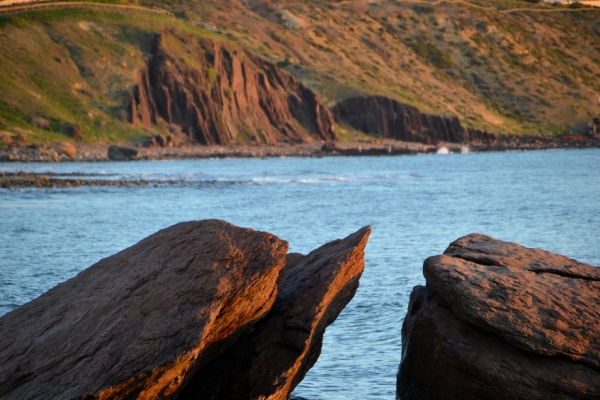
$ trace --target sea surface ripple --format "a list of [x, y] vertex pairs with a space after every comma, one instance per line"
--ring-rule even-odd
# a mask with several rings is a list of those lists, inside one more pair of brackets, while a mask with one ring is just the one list
[[401, 326], [412, 287], [424, 283], [421, 266], [426, 257], [441, 253], [452, 240], [475, 231], [531, 247], [538, 247], [600, 266], [600, 245], [597, 238], [600, 226], [600, 150], [565, 150], [551, 151], [372, 157], [289, 158], [275, 159], [230, 159], [108, 163], [0, 164], [0, 171], [22, 171], [92, 175], [99, 179], [145, 179], [185, 181], [184, 185], [153, 187], [80, 187], [65, 189], [0, 189], [0, 315], [7, 313], [98, 261], [135, 243], [158, 230], [182, 221], [215, 218], [260, 230], [269, 231], [290, 242], [290, 251], [306, 253], [333, 239], [344, 237], [365, 225], [372, 225], [372, 234], [366, 250], [366, 267], [356, 296], [326, 333], [320, 359], [293, 394], [309, 400], [332, 399], [395, 399], [395, 376], [401, 356]]

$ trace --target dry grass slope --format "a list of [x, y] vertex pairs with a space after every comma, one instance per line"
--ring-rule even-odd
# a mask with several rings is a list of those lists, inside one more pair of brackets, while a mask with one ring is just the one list
[[[600, 10], [577, 9], [507, 0], [445, 1], [400, 1], [268, 0], [143, 0], [130, 2], [147, 6], [159, 6], [175, 13], [179, 20], [160, 16], [72, 9], [27, 13], [0, 18], [0, 129], [28, 135], [32, 141], [64, 140], [72, 124], [80, 124], [86, 133], [86, 142], [109, 142], [137, 139], [145, 130], [124, 123], [123, 110], [125, 97], [135, 82], [135, 74], [146, 58], [151, 34], [167, 27], [234, 41], [285, 68], [319, 93], [330, 106], [340, 99], [362, 94], [382, 94], [418, 107], [424, 112], [457, 115], [470, 127], [505, 133], [530, 133], [575, 131], [600, 112]], [[35, 116], [50, 120], [50, 130], [37, 128], [30, 122]]]

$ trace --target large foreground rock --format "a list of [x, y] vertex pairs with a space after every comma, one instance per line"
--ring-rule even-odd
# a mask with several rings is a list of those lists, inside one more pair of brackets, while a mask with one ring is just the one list
[[370, 227], [365, 227], [343, 240], [338, 240], [325, 245], [307, 255], [290, 254], [281, 278], [279, 294], [273, 308], [266, 317], [259, 322], [250, 333], [244, 335], [222, 356], [210, 363], [198, 374], [199, 378], [190, 384], [182, 394], [181, 399], [223, 400], [228, 399], [260, 399], [283, 400], [288, 398], [291, 392], [314, 364], [320, 354], [323, 335], [326, 327], [331, 324], [354, 295], [364, 266], [364, 249], [370, 233]]
[[596, 399], [600, 398], [600, 269], [562, 256], [501, 241], [483, 235], [473, 234], [454, 241], [442, 255], [428, 258], [423, 265], [428, 287], [415, 287], [402, 329], [403, 343], [402, 360], [398, 376], [397, 398], [405, 400], [420, 399]]
[[277, 281], [286, 259], [287, 243], [270, 234], [236, 227], [223, 221], [206, 221], [181, 223], [158, 232], [127, 249], [98, 263], [0, 319], [0, 399], [139, 399], [174, 398], [196, 371], [219, 354], [246, 328], [270, 309], [277, 295]]

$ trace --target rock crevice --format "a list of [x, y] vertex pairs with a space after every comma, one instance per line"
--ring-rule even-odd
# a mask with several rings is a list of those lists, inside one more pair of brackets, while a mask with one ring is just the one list
[[364, 266], [364, 249], [371, 228], [366, 227], [345, 239], [327, 244], [307, 255], [287, 254], [288, 243], [268, 233], [237, 227], [223, 221], [205, 220], [178, 224], [160, 231], [131, 247], [101, 261], [28, 303], [0, 318], [0, 399], [19, 399], [230, 399], [257, 398], [286, 399], [319, 357], [323, 333], [354, 295]]

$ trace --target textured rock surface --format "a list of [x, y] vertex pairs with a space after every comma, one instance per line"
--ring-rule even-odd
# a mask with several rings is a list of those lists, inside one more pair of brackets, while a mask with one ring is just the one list
[[506, 400], [577, 399], [600, 399], [600, 370], [558, 357], [541, 356], [512, 346], [495, 334], [462, 322], [454, 317], [451, 310], [440, 306], [425, 287], [417, 286], [412, 292], [407, 315], [402, 328], [402, 363], [398, 374], [397, 399], [408, 400], [478, 400], [483, 399]]
[[339, 102], [333, 107], [332, 111], [337, 122], [348, 124], [353, 128], [369, 134], [378, 134], [380, 138], [390, 138], [405, 141], [411, 141], [429, 144], [441, 141], [458, 143], [477, 142], [492, 143], [497, 140], [495, 135], [486, 132], [464, 128], [457, 117], [445, 117], [420, 113], [419, 109], [382, 96], [365, 96], [350, 98]]
[[8, 399], [74, 399], [173, 398], [194, 372], [220, 353], [251, 323], [255, 321], [270, 309], [277, 295], [277, 281], [285, 262], [287, 243], [270, 234], [236, 227], [223, 221], [208, 220], [196, 222], [181, 223], [160, 231], [112, 257], [106, 258], [27, 304], [0, 318], [0, 397]]
[[[224, 42], [188, 37], [167, 30], [156, 36], [147, 68], [140, 72], [139, 84], [128, 100], [129, 121], [149, 126], [163, 120], [170, 124], [178, 125], [195, 142], [206, 145], [240, 142], [269, 143], [282, 142], [300, 143], [315, 140], [332, 140], [336, 138], [331, 112], [321, 102], [317, 95], [285, 71], [273, 64]], [[187, 54], [187, 58], [182, 58], [180, 54]]]
[[279, 294], [273, 308], [266, 317], [257, 323], [252, 332], [242, 336], [237, 343], [220, 357], [206, 366], [198, 376], [202, 377], [189, 385], [182, 394], [181, 399], [257, 399], [261, 398], [278, 399], [287, 399], [292, 390], [303, 378], [320, 354], [323, 335], [326, 327], [334, 321], [345, 306], [352, 298], [358, 286], [358, 281], [364, 267], [364, 250], [371, 228], [365, 227], [344, 239], [329, 243], [304, 256], [297, 254], [290, 254], [281, 277]]
[[108, 149], [108, 159], [115, 161], [127, 161], [136, 159], [139, 150], [132, 148], [122, 146], [112, 145]]
[[75, 157], [77, 155], [77, 151], [75, 147], [72, 143], [66, 142], [61, 142], [56, 145], [55, 148], [58, 155], [64, 155], [71, 158]]
[[412, 294], [408, 313], [403, 326], [403, 353], [398, 379], [398, 399], [464, 399], [493, 398], [497, 399], [600, 398], [600, 304], [597, 297], [600, 292], [600, 269], [568, 258], [538, 249], [529, 249], [513, 243], [500, 241], [484, 235], [473, 234], [454, 241], [442, 255], [428, 258], [423, 265], [428, 288], [416, 287]]
[[79, 124], [74, 124], [70, 129], [70, 131], [72, 138], [76, 140], [80, 140], [80, 141], [84, 139], [85, 135], [83, 130]]
[[600, 138], [600, 117], [595, 117], [597, 118], [593, 118], [589, 125], [589, 136], [593, 138]]

